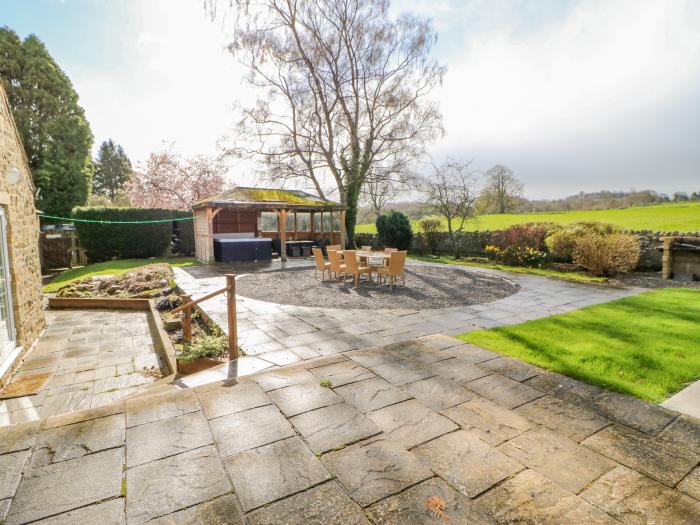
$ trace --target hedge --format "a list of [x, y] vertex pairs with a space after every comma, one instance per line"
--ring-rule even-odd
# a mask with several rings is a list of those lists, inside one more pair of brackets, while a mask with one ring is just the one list
[[[142, 224], [110, 224], [83, 222], [76, 221], [75, 225], [81, 244], [85, 248], [89, 261], [96, 262], [118, 258], [141, 258], [166, 256], [170, 254], [175, 226], [180, 230], [180, 241], [183, 251], [191, 248], [190, 253], [194, 251], [194, 240], [193, 225], [191, 221], [183, 221]], [[79, 207], [73, 209], [72, 218], [106, 221], [144, 221], [187, 217], [192, 216], [190, 212], [179, 210], [150, 208]]]
[[[174, 248], [174, 252], [182, 255], [191, 256], [195, 254], [195, 246], [194, 223], [192, 219], [187, 221], [179, 221], [173, 222], [173, 234], [175, 238]], [[181, 218], [192, 217], [192, 211], [175, 210], [174, 217]]]

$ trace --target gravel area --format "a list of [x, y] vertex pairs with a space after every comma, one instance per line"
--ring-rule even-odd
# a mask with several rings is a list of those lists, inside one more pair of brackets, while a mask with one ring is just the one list
[[356, 289], [350, 279], [344, 285], [329, 281], [321, 282], [320, 275], [315, 279], [313, 269], [303, 268], [264, 272], [242, 276], [236, 280], [237, 294], [253, 299], [280, 304], [333, 308], [364, 309], [428, 309], [487, 303], [509, 296], [518, 291], [519, 286], [505, 279], [469, 270], [419, 266], [408, 266], [406, 270], [406, 287], [399, 285], [390, 290], [388, 285], [369, 284], [364, 275], [362, 284]]

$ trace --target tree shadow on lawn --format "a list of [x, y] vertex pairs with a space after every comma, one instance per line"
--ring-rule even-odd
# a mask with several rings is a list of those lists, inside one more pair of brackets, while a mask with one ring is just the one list
[[[680, 314], [645, 304], [630, 305], [622, 300], [523, 324], [467, 334], [467, 339], [487, 347], [587, 382], [654, 401], [667, 397], [700, 376], [700, 356], [689, 356], [686, 350], [697, 345], [699, 329], [688, 325], [688, 330], [679, 330], [679, 326], [692, 321], [693, 315]], [[610, 321], [617, 314], [615, 322]]]

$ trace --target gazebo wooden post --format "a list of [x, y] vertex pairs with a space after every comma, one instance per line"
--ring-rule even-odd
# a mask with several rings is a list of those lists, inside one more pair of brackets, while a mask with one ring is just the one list
[[[182, 313], [182, 318], [183, 340], [188, 343], [191, 341], [192, 335], [192, 308], [190, 307], [185, 309]], [[186, 305], [192, 301], [191, 296], [187, 295], [181, 295], [181, 304]]]
[[293, 228], [294, 230], [293, 235], [293, 239], [291, 239], [295, 241], [298, 240], [298, 230], [297, 219], [297, 215], [296, 211], [291, 213], [293, 213]]
[[229, 345], [229, 360], [237, 359], [239, 355], [237, 339], [236, 301], [235, 294], [235, 274], [226, 274], [226, 283], [228, 331]]
[[278, 226], [280, 242], [280, 256], [282, 261], [287, 261], [286, 244], [286, 233], [287, 211], [286, 209], [278, 210]]

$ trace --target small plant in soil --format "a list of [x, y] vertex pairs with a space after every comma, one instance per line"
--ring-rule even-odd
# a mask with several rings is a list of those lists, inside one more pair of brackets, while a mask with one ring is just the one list
[[332, 386], [332, 381], [329, 379], [324, 379], [320, 381], [320, 386], [324, 388], [331, 388]]
[[202, 327], [203, 323], [193, 323], [193, 335], [192, 340], [188, 343], [182, 343], [180, 351], [176, 355], [177, 359], [184, 362], [191, 362], [199, 358], [220, 358], [227, 354], [228, 350], [228, 338], [215, 324], [205, 328]]

